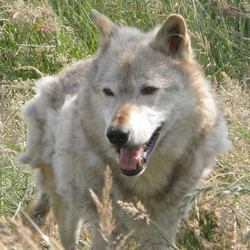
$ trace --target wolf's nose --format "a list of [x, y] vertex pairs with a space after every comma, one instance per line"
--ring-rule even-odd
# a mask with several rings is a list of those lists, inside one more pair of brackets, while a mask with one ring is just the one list
[[110, 142], [110, 143], [114, 144], [118, 146], [121, 146], [127, 142], [130, 134], [130, 132], [126, 127], [119, 125], [121, 126], [114, 127], [116, 126], [110, 126], [107, 131], [106, 135]]

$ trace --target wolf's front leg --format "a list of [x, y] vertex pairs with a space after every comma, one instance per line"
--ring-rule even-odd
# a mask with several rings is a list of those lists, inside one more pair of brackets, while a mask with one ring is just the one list
[[74, 208], [73, 204], [69, 204], [69, 206], [67, 206], [65, 202], [61, 196], [55, 194], [55, 195], [51, 196], [51, 200], [53, 212], [55, 217], [58, 224], [60, 237], [62, 245], [63, 245], [66, 250], [73, 250], [77, 249], [77, 247], [79, 239], [80, 230], [81, 228], [82, 222], [80, 218]]
[[98, 228], [92, 229], [92, 245], [91, 250], [97, 250], [106, 249], [108, 246], [107, 242], [104, 240], [99, 231], [99, 226]]
[[102, 235], [101, 235], [99, 227], [92, 229], [92, 245], [91, 250], [103, 250], [107, 249], [111, 250], [116, 249], [123, 250], [126, 248], [123, 246], [119, 246], [120, 242], [120, 239], [118, 239], [117, 235], [113, 234], [105, 241]]

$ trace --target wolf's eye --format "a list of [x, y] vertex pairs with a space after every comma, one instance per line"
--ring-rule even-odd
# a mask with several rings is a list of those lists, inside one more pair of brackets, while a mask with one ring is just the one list
[[150, 87], [146, 87], [141, 90], [141, 94], [143, 95], [147, 95], [152, 94], [157, 90], [159, 89], [157, 87], [149, 86]]
[[104, 88], [103, 91], [107, 96], [114, 96], [114, 93], [108, 88]]

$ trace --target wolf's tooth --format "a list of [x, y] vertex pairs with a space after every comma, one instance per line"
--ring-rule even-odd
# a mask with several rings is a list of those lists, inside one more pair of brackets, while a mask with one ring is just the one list
[[117, 156], [116, 159], [117, 164], [121, 167], [120, 164], [119, 158]]
[[138, 158], [137, 162], [137, 166], [140, 166], [141, 164], [141, 158]]

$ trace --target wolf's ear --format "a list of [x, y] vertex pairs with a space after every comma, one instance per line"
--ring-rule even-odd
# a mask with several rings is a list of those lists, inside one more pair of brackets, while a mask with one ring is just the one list
[[110, 38], [118, 32], [118, 28], [113, 22], [97, 11], [96, 10], [92, 10], [91, 12], [93, 20], [98, 29], [100, 33], [100, 46], [104, 45], [105, 43], [109, 41]]
[[152, 45], [153, 45], [154, 48], [159, 50], [165, 54], [173, 56], [173, 57], [182, 59], [186, 57], [187, 56], [191, 55], [192, 51], [191, 48], [189, 35], [188, 35], [185, 21], [182, 16], [175, 14], [171, 14], [166, 20], [158, 32], [156, 37]]

